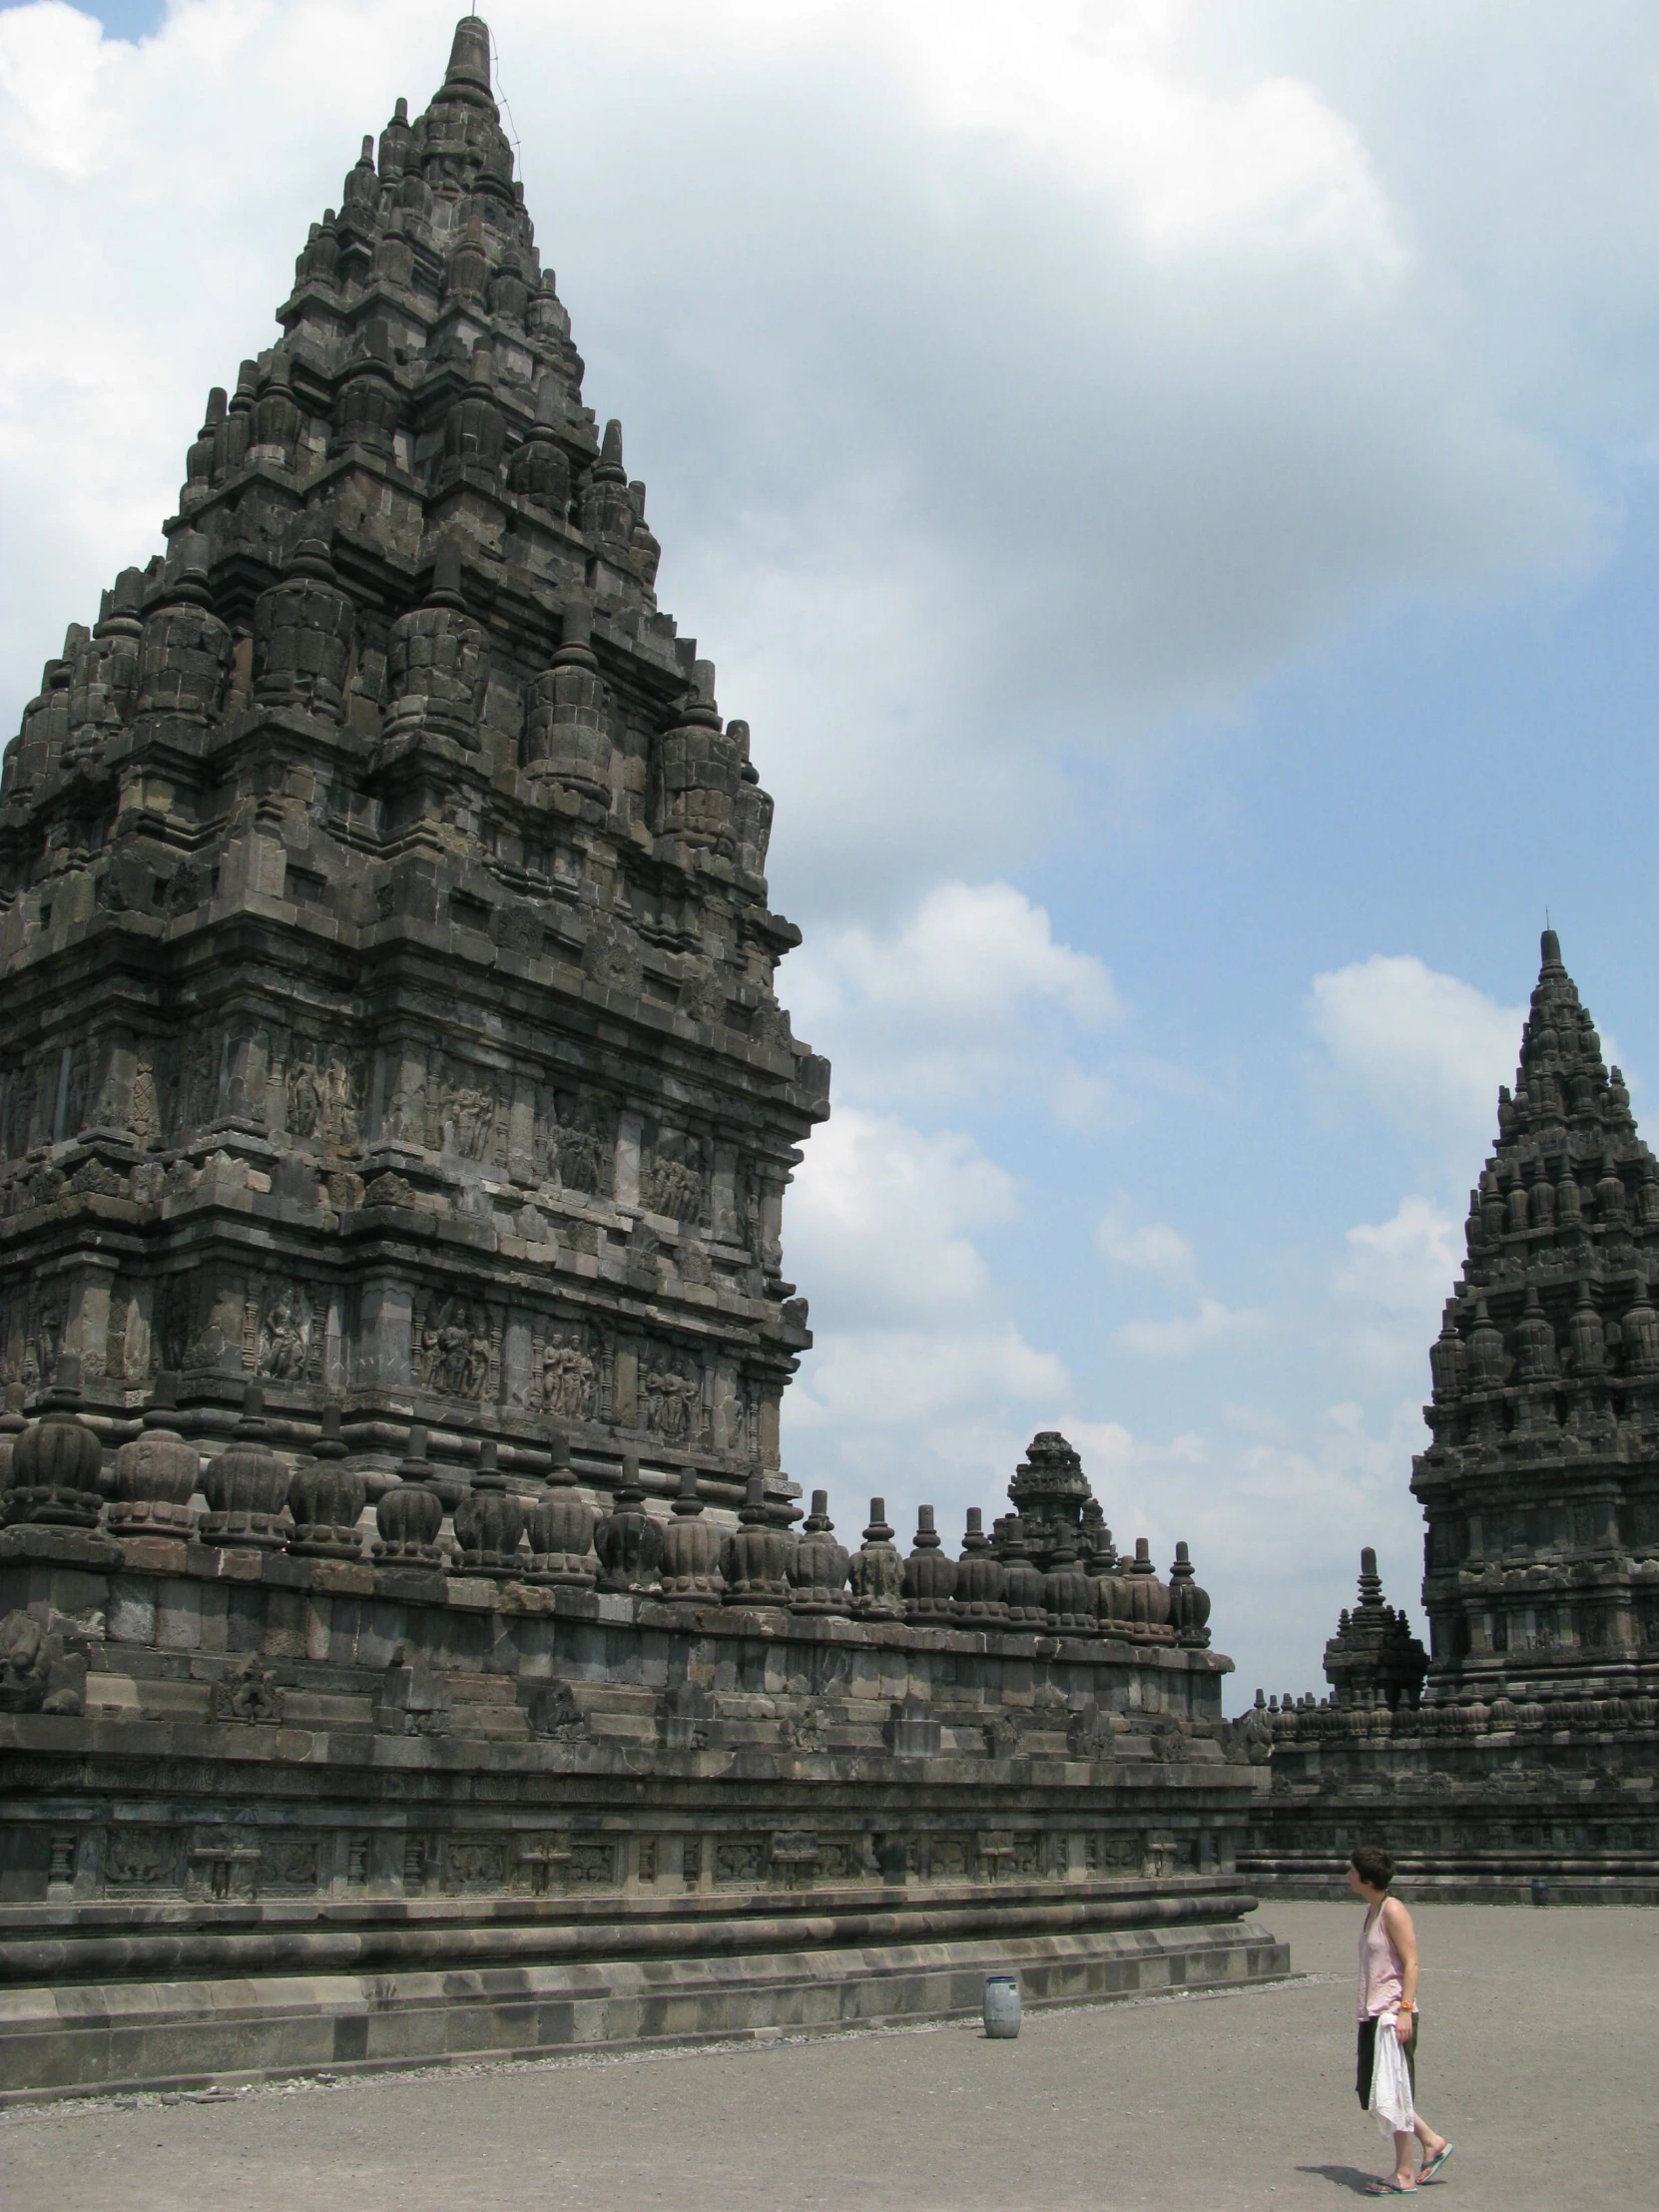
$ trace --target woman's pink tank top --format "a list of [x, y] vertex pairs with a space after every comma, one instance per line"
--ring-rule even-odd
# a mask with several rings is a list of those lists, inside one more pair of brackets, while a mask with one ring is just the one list
[[1369, 1918], [1362, 1931], [1359, 1959], [1359, 2017], [1364, 2020], [1397, 2008], [1403, 1992], [1400, 1968], [1382, 1921], [1382, 1907], [1379, 1905], [1375, 1919]]

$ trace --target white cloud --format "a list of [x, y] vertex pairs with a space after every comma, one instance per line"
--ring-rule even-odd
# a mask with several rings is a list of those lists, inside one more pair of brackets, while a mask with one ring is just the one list
[[1134, 1224], [1129, 1220], [1127, 1202], [1120, 1199], [1103, 1217], [1096, 1230], [1096, 1246], [1110, 1262], [1132, 1270], [1175, 1277], [1189, 1277], [1196, 1272], [1195, 1256], [1189, 1240], [1173, 1227], [1160, 1223]]
[[1121, 1009], [1111, 974], [1097, 957], [1056, 941], [1048, 913], [1007, 882], [970, 885], [950, 880], [936, 885], [887, 933], [856, 926], [825, 930], [790, 962], [787, 984], [798, 1025], [830, 1055], [843, 1085], [859, 1096], [904, 1094], [957, 1099], [1035, 1089], [1058, 1117], [1075, 1127], [1097, 1117], [1111, 1095], [1105, 1077], [1076, 1065], [1071, 1044], [1111, 1022]]
[[1337, 1277], [1337, 1288], [1347, 1297], [1375, 1304], [1390, 1313], [1417, 1316], [1434, 1310], [1451, 1288], [1461, 1265], [1461, 1225], [1427, 1198], [1412, 1196], [1402, 1199], [1394, 1216], [1384, 1223], [1356, 1225], [1347, 1232], [1349, 1258]]
[[1309, 1004], [1309, 1023], [1329, 1054], [1334, 1071], [1387, 1117], [1412, 1132], [1430, 1134], [1459, 1159], [1479, 1156], [1495, 1139], [1498, 1084], [1513, 1078], [1525, 1009], [1505, 1007], [1458, 978], [1432, 970], [1414, 955], [1379, 955], [1315, 977]]
[[1121, 1351], [1146, 1360], [1177, 1360], [1257, 1335], [1267, 1327], [1267, 1316], [1258, 1309], [1230, 1309], [1218, 1299], [1203, 1297], [1196, 1314], [1157, 1321], [1138, 1320], [1122, 1325], [1114, 1334], [1113, 1342]]
[[966, 1232], [1015, 1219], [1018, 1209], [1013, 1180], [965, 1135], [948, 1132], [927, 1136], [898, 1119], [838, 1106], [830, 1121], [814, 1134], [794, 1183], [787, 1215], [790, 1264], [821, 1303], [862, 1327], [879, 1318], [901, 1323], [919, 1316], [956, 1316], [983, 1303], [989, 1289], [989, 1272]]

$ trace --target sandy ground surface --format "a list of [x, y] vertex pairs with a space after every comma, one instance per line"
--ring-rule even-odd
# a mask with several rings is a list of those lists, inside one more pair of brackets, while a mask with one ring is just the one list
[[[533, 2206], [561, 2212], [795, 2212], [843, 2207], [862, 2212], [1103, 2212], [1270, 2206], [1342, 2209], [1390, 2161], [1353, 2089], [1355, 1908], [1279, 1904], [1260, 1918], [1291, 1944], [1300, 1982], [1251, 1992], [1028, 2014], [1019, 2040], [987, 2042], [975, 2024], [643, 2057], [581, 2059], [253, 2090], [227, 2101], [97, 2101], [0, 2113], [0, 2202], [10, 2212], [453, 2212]], [[1659, 1910], [1425, 1907], [1415, 1914], [1425, 1958], [1418, 2093], [1428, 2120], [1459, 2146], [1443, 2181], [1423, 2194], [1440, 2212], [1659, 2207]]]

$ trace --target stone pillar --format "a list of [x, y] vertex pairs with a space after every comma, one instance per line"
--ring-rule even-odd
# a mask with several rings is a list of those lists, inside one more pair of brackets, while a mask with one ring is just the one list
[[362, 1288], [360, 1332], [355, 1350], [355, 1383], [362, 1388], [407, 1389], [411, 1382], [412, 1294], [409, 1285], [385, 1275], [367, 1279]]
[[622, 1343], [616, 1348], [613, 1388], [613, 1420], [618, 1427], [638, 1426], [638, 1348], [631, 1343]]
[[643, 1117], [638, 1111], [625, 1111], [619, 1115], [615, 1154], [614, 1195], [618, 1205], [637, 1208], [640, 1203], [640, 1181]]

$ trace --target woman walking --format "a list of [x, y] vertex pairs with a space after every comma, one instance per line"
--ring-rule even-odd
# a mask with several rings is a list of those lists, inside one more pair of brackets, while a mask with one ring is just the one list
[[[1350, 1888], [1368, 1907], [1360, 1940], [1359, 2015], [1357, 2089], [1362, 2108], [1371, 2108], [1378, 2034], [1392, 2031], [1404, 2055], [1414, 2100], [1414, 2065], [1418, 2019], [1416, 2000], [1419, 1960], [1411, 1917], [1402, 1904], [1387, 1895], [1394, 1871], [1391, 1856], [1378, 1847], [1362, 1847], [1352, 1855], [1349, 1873]], [[1417, 2115], [1411, 2129], [1394, 2132], [1394, 2173], [1374, 2183], [1369, 2193], [1379, 2195], [1413, 2193], [1418, 2186], [1438, 2179], [1455, 2147]], [[1412, 2140], [1421, 2143], [1422, 2165], [1413, 2175]]]

